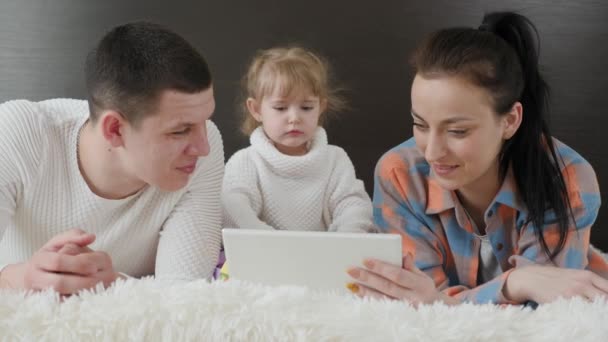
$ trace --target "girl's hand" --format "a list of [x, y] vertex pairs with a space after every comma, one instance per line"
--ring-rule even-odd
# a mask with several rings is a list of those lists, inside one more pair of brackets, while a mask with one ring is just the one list
[[448, 303], [455, 302], [455, 300], [437, 290], [433, 280], [414, 265], [413, 257], [409, 252], [403, 259], [403, 267], [399, 267], [388, 263], [377, 260], [369, 259], [363, 262], [365, 268], [353, 267], [346, 272], [360, 283], [348, 284], [347, 287], [353, 292], [362, 297], [369, 296], [379, 298], [387, 298], [404, 300], [416, 306], [422, 303], [432, 303], [439, 300]]
[[503, 290], [503, 294], [508, 299], [520, 303], [530, 300], [540, 303], [547, 303], [555, 300], [560, 297], [567, 298], [578, 296], [591, 300], [598, 296], [608, 296], [608, 280], [590, 271], [586, 270], [560, 268], [551, 266], [533, 265], [515, 269], [508, 277]]

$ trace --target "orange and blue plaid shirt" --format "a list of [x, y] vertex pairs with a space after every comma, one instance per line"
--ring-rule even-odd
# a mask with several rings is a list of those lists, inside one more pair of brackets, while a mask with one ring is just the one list
[[[532, 224], [527, 222], [528, 212], [518, 191], [512, 171], [509, 169], [499, 191], [485, 213], [486, 232], [503, 273], [486, 283], [478, 284], [478, 274], [481, 241], [475, 233], [474, 227], [455, 193], [441, 188], [431, 174], [429, 165], [412, 138], [386, 152], [376, 166], [373, 202], [375, 224], [384, 232], [401, 234], [403, 239], [403, 253], [411, 252], [414, 256], [416, 265], [433, 279], [438, 289], [464, 302], [505, 304], [510, 303], [503, 295], [504, 283], [513, 268], [534, 264], [552, 264], [537, 239]], [[575, 151], [554, 138], [557, 152], [563, 159], [562, 169], [576, 224], [569, 229], [564, 249], [553, 260], [560, 267], [591, 270], [608, 278], [608, 265], [600, 253], [590, 247], [590, 230], [597, 216], [601, 201], [597, 178], [590, 164]], [[559, 243], [559, 230], [554, 211], [549, 210], [545, 216], [544, 237], [551, 250]]]

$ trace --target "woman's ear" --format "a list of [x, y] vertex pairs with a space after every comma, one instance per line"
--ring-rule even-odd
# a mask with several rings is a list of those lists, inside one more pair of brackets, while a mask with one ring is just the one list
[[511, 109], [506, 115], [502, 116], [504, 126], [503, 137], [506, 141], [507, 140], [513, 137], [519, 128], [522, 122], [523, 116], [523, 107], [520, 102], [516, 102]]
[[119, 112], [110, 110], [103, 113], [100, 118], [99, 122], [101, 127], [103, 137], [105, 138], [112, 147], [117, 147], [124, 146], [123, 132], [125, 127], [127, 123], [125, 119]]
[[246, 101], [246, 106], [249, 112], [254, 118], [257, 122], [261, 122], [262, 120], [260, 112], [260, 107], [259, 109], [260, 104], [256, 99], [249, 97]]

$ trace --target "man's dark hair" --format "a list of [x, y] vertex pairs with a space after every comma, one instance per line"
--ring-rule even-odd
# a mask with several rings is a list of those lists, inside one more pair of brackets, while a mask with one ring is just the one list
[[204, 57], [181, 36], [162, 26], [145, 22], [135, 22], [116, 27], [106, 34], [89, 54], [86, 61], [85, 70], [91, 121], [95, 123], [103, 110], [115, 110], [122, 114], [128, 122], [136, 126], [146, 117], [155, 113], [161, 92], [165, 90], [174, 90], [191, 94], [210, 88], [212, 81], [210, 72]]

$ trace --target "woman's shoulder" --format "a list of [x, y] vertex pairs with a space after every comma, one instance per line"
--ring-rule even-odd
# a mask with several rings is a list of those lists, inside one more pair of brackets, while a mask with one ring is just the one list
[[425, 178], [429, 176], [430, 172], [430, 168], [421, 151], [416, 146], [414, 138], [411, 138], [392, 148], [381, 156], [376, 166], [376, 175], [379, 176], [396, 171], [400, 173], [404, 173], [410, 175], [417, 175]]
[[431, 185], [430, 167], [420, 150], [416, 146], [414, 139], [412, 138], [388, 150], [379, 160], [376, 166], [374, 178], [375, 186], [375, 190], [383, 189], [401, 197], [411, 203], [414, 202], [421, 208], [425, 208], [429, 199], [429, 191], [433, 191], [437, 188]]
[[563, 142], [554, 137], [552, 139], [556, 153], [559, 159], [560, 167], [562, 169], [570, 165], [575, 164], [582, 164], [587, 165], [591, 167], [590, 163], [580, 154], [574, 149]]
[[596, 174], [591, 164], [575, 150], [569, 146], [553, 137], [553, 141], [560, 168], [570, 199], [571, 203], [574, 207], [585, 204], [588, 206], [596, 202], [598, 206], [600, 198], [599, 185]]

